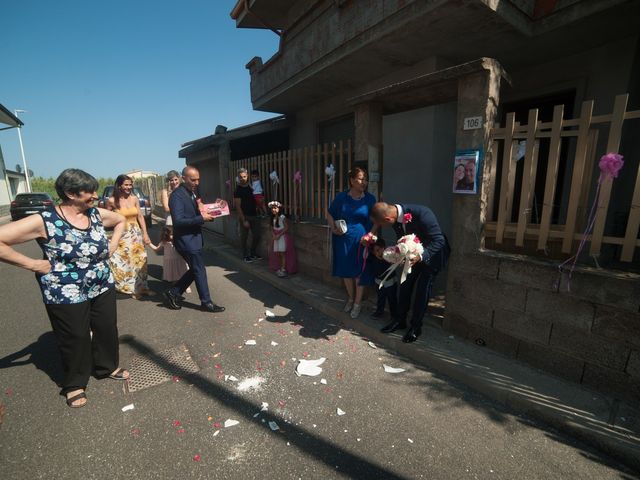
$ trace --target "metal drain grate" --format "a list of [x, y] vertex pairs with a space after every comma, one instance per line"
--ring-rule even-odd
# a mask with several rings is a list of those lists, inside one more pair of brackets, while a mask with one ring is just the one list
[[195, 373], [200, 370], [191, 357], [190, 353], [185, 345], [178, 345], [178, 346], [156, 353], [151, 357], [147, 356], [135, 356], [132, 360], [130, 368], [130, 378], [128, 384], [128, 392], [134, 392], [161, 384], [171, 380], [174, 375], [182, 376], [188, 373]]

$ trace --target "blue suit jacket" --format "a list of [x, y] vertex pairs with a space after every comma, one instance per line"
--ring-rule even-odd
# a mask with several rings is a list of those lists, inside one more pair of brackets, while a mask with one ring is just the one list
[[403, 210], [403, 214], [412, 214], [412, 221], [405, 224], [404, 229], [402, 224], [397, 222], [393, 225], [394, 230], [398, 238], [408, 234], [415, 234], [420, 240], [424, 248], [422, 259], [432, 270], [439, 271], [445, 267], [449, 256], [450, 250], [448, 242], [439, 225], [436, 217], [432, 210], [424, 206], [413, 204], [400, 204]]
[[176, 249], [185, 252], [193, 252], [201, 250], [203, 246], [203, 240], [201, 226], [205, 223], [190, 192], [183, 184], [171, 194], [169, 198], [169, 206], [173, 224], [173, 242]]

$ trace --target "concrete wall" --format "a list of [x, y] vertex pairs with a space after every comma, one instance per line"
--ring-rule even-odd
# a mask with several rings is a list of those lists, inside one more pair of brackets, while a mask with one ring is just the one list
[[383, 117], [383, 185], [382, 192], [384, 200], [396, 203], [416, 203], [429, 206], [435, 213], [441, 226], [446, 233], [451, 231], [452, 177], [452, 165], [455, 149], [456, 107], [455, 102], [408, 111]]
[[617, 274], [611, 271], [580, 269], [575, 272], [569, 286], [565, 275], [560, 282], [556, 264], [536, 261], [528, 257], [497, 253], [479, 252], [474, 255], [467, 255], [449, 275], [452, 287], [448, 293], [444, 327], [455, 334], [471, 341], [485, 343], [487, 347], [567, 379], [608, 393], [619, 398], [640, 400], [640, 276], [632, 274]]

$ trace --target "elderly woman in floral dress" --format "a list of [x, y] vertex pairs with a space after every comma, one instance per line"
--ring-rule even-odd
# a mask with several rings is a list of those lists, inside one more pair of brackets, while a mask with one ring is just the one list
[[[91, 373], [99, 378], [125, 380], [130, 376], [127, 371], [118, 367], [119, 354], [116, 304], [113, 277], [109, 268], [108, 257], [115, 249], [125, 227], [125, 219], [119, 214], [94, 207], [98, 182], [90, 175], [79, 169], [67, 169], [60, 174], [55, 183], [56, 191], [61, 201], [55, 208], [0, 227], [0, 261], [35, 272], [41, 291], [46, 310], [60, 349], [64, 372], [61, 394], [65, 396], [67, 405], [73, 408], [83, 407], [87, 401], [85, 392]], [[32, 259], [11, 247], [31, 240], [36, 240], [44, 253], [44, 259]], [[114, 227], [114, 232], [110, 243], [103, 227]]]

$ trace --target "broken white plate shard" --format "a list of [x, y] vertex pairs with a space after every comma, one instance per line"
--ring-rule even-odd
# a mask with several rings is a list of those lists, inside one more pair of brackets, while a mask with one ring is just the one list
[[245, 345], [256, 345], [256, 341], [254, 340], [247, 340], [246, 342], [245, 340]]
[[218, 435], [220, 432], [220, 430], [216, 430], [213, 434], [214, 437]]
[[323, 379], [320, 380], [320, 383], [324, 385], [328, 384], [327, 383], [327, 380], [323, 378]]
[[134, 409], [134, 404], [131, 404], [127, 405], [121, 409], [123, 413], [124, 412], [129, 411]]
[[269, 426], [273, 432], [279, 430], [279, 427], [276, 422], [272, 421], [269, 422]]
[[261, 409], [262, 412], [264, 412], [268, 411], [268, 406], [269, 404], [265, 402], [262, 402]]
[[229, 377], [229, 375], [225, 375], [224, 378], [225, 381], [228, 381]]
[[322, 371], [321, 365], [325, 362], [326, 358], [322, 357], [320, 359], [314, 360], [300, 360], [296, 368], [296, 374], [299, 376], [303, 375], [310, 376], [315, 376], [319, 375]]
[[377, 349], [377, 346], [371, 341], [369, 341], [368, 344], [371, 348]]
[[224, 427], [227, 428], [234, 426], [239, 424], [239, 421], [231, 419], [227, 419], [224, 423]]
[[392, 367], [385, 364], [383, 364], [384, 370], [385, 372], [390, 373], [400, 373], [406, 371], [405, 369], [401, 368]]
[[337, 408], [337, 415], [340, 416], [344, 415], [347, 413], [339, 408]]
[[264, 380], [264, 378], [257, 376], [258, 377], [247, 378], [240, 382], [237, 388], [241, 391], [247, 391], [253, 389], [258, 389]]
[[234, 377], [236, 376], [230, 375], [229, 374], [228, 379], [229, 381], [236, 382], [238, 381], [238, 378]]
[[279, 344], [277, 342], [273, 341], [271, 341], [271, 346], [278, 346]]
[[266, 316], [269, 317], [275, 317], [275, 315], [272, 311], [268, 310], [266, 310], [265, 313]]

